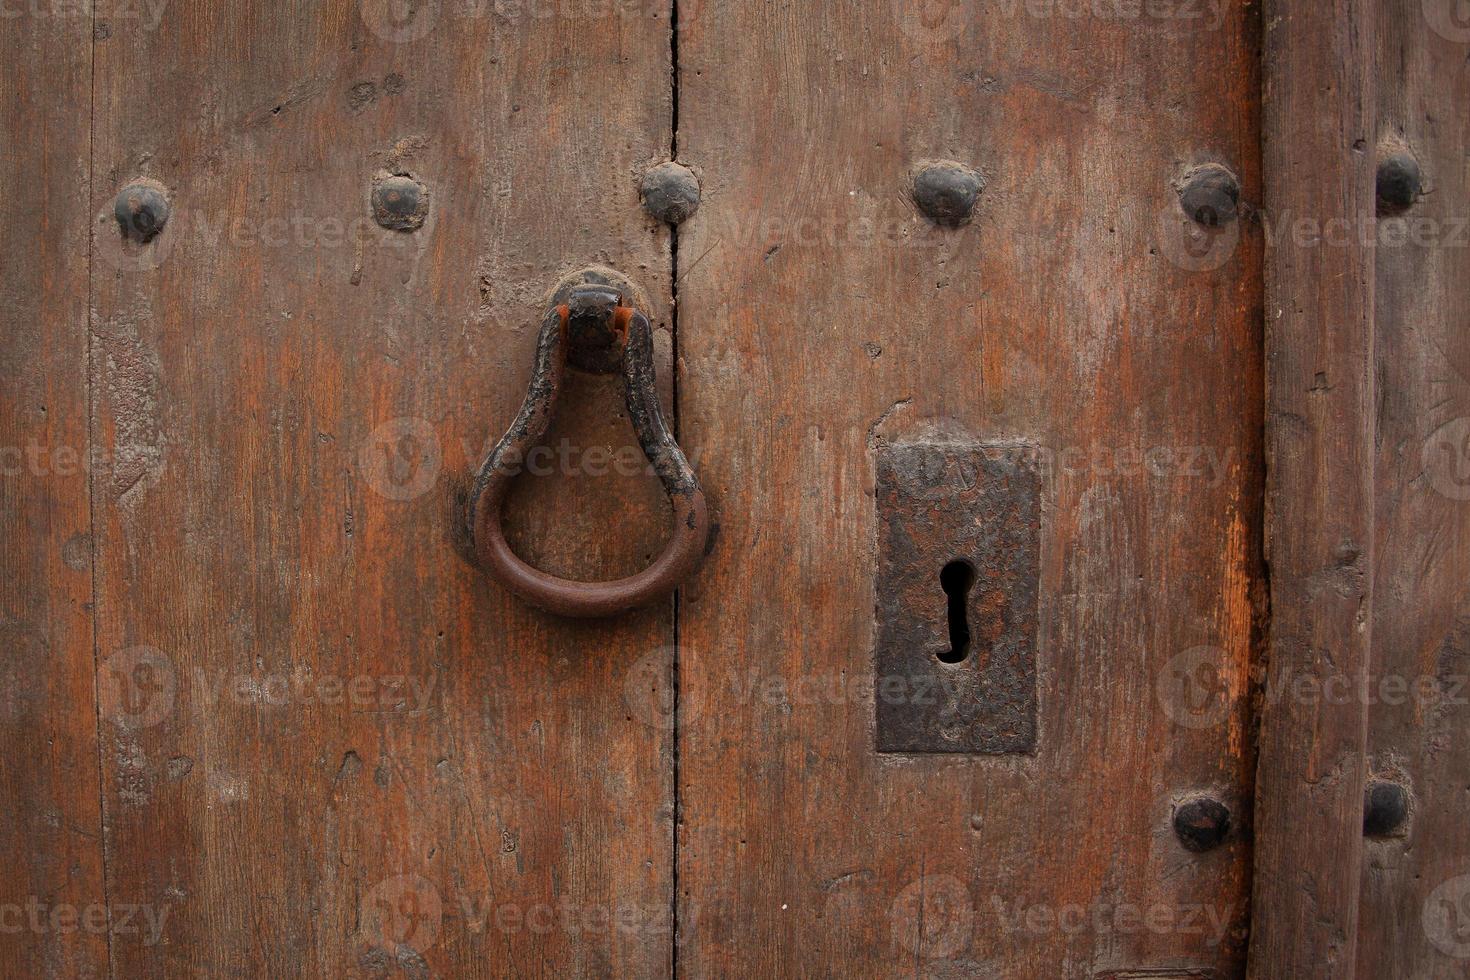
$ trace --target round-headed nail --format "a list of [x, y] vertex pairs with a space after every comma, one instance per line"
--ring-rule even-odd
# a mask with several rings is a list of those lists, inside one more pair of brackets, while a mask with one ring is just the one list
[[413, 231], [421, 227], [427, 214], [428, 195], [423, 185], [413, 178], [402, 175], [392, 175], [381, 179], [375, 184], [372, 194], [372, 209], [374, 218], [379, 225], [389, 230], [402, 231]]
[[1381, 213], [1394, 213], [1406, 210], [1416, 202], [1422, 191], [1422, 175], [1417, 161], [1407, 153], [1395, 152], [1384, 156], [1379, 162], [1376, 177], [1376, 190], [1378, 209]]
[[640, 192], [644, 207], [648, 213], [658, 220], [671, 225], [678, 225], [694, 214], [700, 204], [700, 186], [697, 178], [689, 168], [674, 162], [666, 162], [648, 169], [643, 175], [640, 185]]
[[114, 203], [114, 214], [123, 237], [141, 244], [146, 244], [162, 232], [169, 218], [170, 208], [163, 186], [150, 181], [139, 180], [126, 185], [116, 196]]
[[1398, 783], [1386, 780], [1370, 780], [1365, 789], [1363, 831], [1366, 836], [1390, 836], [1403, 825], [1409, 811], [1409, 796], [1405, 787]]
[[1190, 851], [1201, 852], [1212, 850], [1225, 840], [1230, 828], [1230, 811], [1224, 804], [1210, 797], [1198, 797], [1179, 804], [1175, 809], [1173, 817], [1173, 827], [1182, 845]]
[[956, 228], [966, 224], [985, 185], [984, 178], [977, 170], [954, 161], [933, 161], [920, 166], [914, 174], [911, 195], [918, 208], [935, 224], [945, 227]]
[[1240, 188], [1238, 179], [1227, 167], [1212, 163], [1196, 167], [1187, 172], [1178, 185], [1180, 206], [1191, 219], [1203, 227], [1218, 228], [1236, 219], [1239, 211]]

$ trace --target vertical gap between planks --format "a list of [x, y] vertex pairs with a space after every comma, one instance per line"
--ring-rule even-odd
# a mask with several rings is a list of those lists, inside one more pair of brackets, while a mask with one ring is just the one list
[[[98, 568], [97, 556], [99, 540], [96, 500], [96, 403], [94, 325], [96, 296], [95, 283], [95, 223], [88, 217], [86, 250], [87, 306], [84, 326], [86, 367], [85, 376], [87, 486], [90, 551], [90, 582], [93, 667], [94, 733], [98, 779], [99, 848], [102, 877], [102, 899], [108, 922], [112, 921], [105, 784], [104, 735], [101, 701], [101, 687]], [[97, 66], [96, 8], [94, 4], [88, 21], [89, 75], [87, 199], [89, 206], [84, 215], [90, 214], [90, 204], [95, 202]], [[111, 930], [106, 930], [107, 976], [114, 979], [116, 974]]]
[[[1260, 766], [1265, 701], [1267, 696], [1272, 616], [1272, 566], [1269, 542], [1269, 506], [1266, 489], [1269, 478], [1270, 417], [1269, 366], [1267, 354], [1270, 332], [1265, 280], [1271, 245], [1268, 238], [1263, 238], [1258, 253], [1261, 297], [1257, 353], [1261, 388], [1260, 414], [1255, 439], [1261, 453], [1257, 487], [1259, 515], [1255, 544], [1259, 558], [1259, 603], [1254, 602], [1249, 645], [1246, 694], [1248, 709], [1247, 748], [1249, 755], [1246, 797], [1242, 802], [1254, 834], [1257, 789]], [[1264, 213], [1268, 174], [1266, 161], [1265, 70], [1266, 16], [1258, 3], [1252, 18], [1250, 43], [1254, 50], [1256, 83], [1252, 97], [1256, 100], [1257, 122], [1254, 153], [1259, 185], [1260, 213]], [[1256, 881], [1255, 870], [1256, 843], [1253, 836], [1249, 846], [1244, 881], [1246, 943], [1243, 969], [1249, 969], [1249, 935], [1254, 926]]]

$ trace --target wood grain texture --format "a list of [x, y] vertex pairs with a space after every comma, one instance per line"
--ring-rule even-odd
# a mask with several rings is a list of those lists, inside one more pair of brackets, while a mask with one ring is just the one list
[[1250, 971], [1261, 978], [1347, 976], [1353, 967], [1358, 903], [1367, 704], [1361, 695], [1367, 671], [1373, 574], [1373, 247], [1360, 233], [1374, 213], [1372, 7], [1364, 0], [1266, 4], [1265, 11], [1263, 134], [1267, 218], [1275, 224], [1266, 264], [1267, 452], [1267, 554], [1271, 571], [1271, 631], [1262, 712], [1256, 806], [1256, 845]]
[[[9, 642], [0, 708], [0, 974], [7, 976], [666, 976], [860, 976], [1460, 977], [1470, 959], [1470, 838], [1463, 826], [1470, 663], [1470, 341], [1466, 334], [1470, 32], [1447, 0], [1132, 5], [681, 0], [674, 88], [668, 4], [493, 4], [368, 0], [275, 6], [190, 1], [0, 19], [5, 70], [4, 213], [20, 236], [2, 279], [10, 343], [0, 361], [0, 510], [14, 543], [0, 557], [0, 628]], [[597, 261], [637, 279], [656, 326], [664, 404], [678, 366], [682, 442], [706, 484], [719, 528], [710, 562], [673, 602], [607, 622], [571, 623], [528, 610], [458, 558], [458, 493], [521, 400], [544, 297], [561, 274]], [[1015, 445], [1042, 484], [1037, 750], [941, 758], [874, 751], [875, 459], [884, 446], [915, 443]], [[506, 534], [518, 552], [555, 574], [604, 579], [640, 568], [661, 545], [668, 509], [637, 456], [615, 377], [575, 376], [534, 474], [513, 491]], [[677, 93], [681, 156], [703, 179], [703, 205], [681, 229], [675, 285], [669, 233], [639, 211], [637, 177], [669, 152]], [[914, 166], [941, 157], [978, 168], [987, 182], [972, 224], [936, 229], [905, 195]], [[1244, 216], [1209, 234], [1186, 221], [1175, 194], [1186, 170], [1208, 162], [1240, 175]], [[166, 186], [175, 210], [163, 238], [142, 248], [117, 236], [112, 195], [140, 176]], [[1416, 157], [1428, 191], [1403, 220], [1373, 220], [1373, 165], [1387, 151]], [[431, 201], [422, 230], [388, 233], [369, 218], [373, 180], [394, 173], [422, 180]], [[1236, 823], [1218, 851], [1188, 853], [1169, 828], [1172, 807], [1197, 793], [1224, 800]], [[1360, 829], [1365, 773], [1406, 782], [1415, 802], [1404, 834], [1365, 842]], [[935, 553], [933, 616], [945, 609]]]
[[84, 979], [106, 975], [107, 927], [98, 917], [106, 909], [98, 789], [92, 622], [92, 568], [87, 461], [87, 199], [91, 54], [91, 20], [73, 13], [57, 17], [35, 7], [11, 9], [0, 23], [0, 57], [9, 83], [1, 100], [0, 211], [9, 238], [0, 285], [6, 339], [0, 357], [0, 516], [6, 539], [0, 555], [0, 792], [0, 976]]
[[1470, 491], [1466, 436], [1470, 431], [1470, 298], [1464, 285], [1470, 266], [1470, 180], [1465, 163], [1470, 127], [1464, 108], [1470, 101], [1470, 25], [1453, 20], [1454, 5], [1385, 0], [1376, 4], [1378, 157], [1406, 151], [1420, 163], [1426, 193], [1407, 213], [1380, 217], [1376, 235], [1376, 392], [1375, 579], [1368, 749], [1370, 773], [1407, 784], [1415, 800], [1409, 824], [1400, 835], [1365, 841], [1358, 954], [1358, 977], [1462, 978], [1470, 961], [1470, 945], [1453, 914], [1470, 910], [1470, 834], [1466, 829], [1466, 727], [1470, 720]]
[[[738, 0], [698, 5], [680, 39], [680, 151], [704, 179], [704, 203], [679, 234], [681, 426], [719, 510], [719, 547], [681, 603], [679, 899], [681, 971], [693, 976], [899, 975], [1088, 977], [1128, 969], [1242, 971], [1250, 851], [1240, 827], [1217, 852], [1188, 854], [1170, 831], [1171, 804], [1195, 791], [1219, 794], [1248, 825], [1252, 733], [1247, 694], [1259, 606], [1262, 450], [1260, 230], [1244, 221], [1200, 257], [1184, 246], [1173, 184], [1191, 165], [1216, 160], [1239, 173], [1247, 202], [1259, 202], [1257, 24], [1251, 7], [1227, 3], [1220, 22], [1112, 19], [997, 4], [824, 4]], [[887, 441], [1027, 440], [1044, 447], [1039, 643], [1039, 750], [1031, 756], [881, 757], [874, 752], [874, 448]], [[904, 198], [908, 170], [924, 158], [949, 158], [980, 169], [988, 180], [972, 225], [954, 232], [931, 227]], [[936, 615], [944, 609], [937, 574], [949, 555], [934, 556]], [[1129, 916], [1158, 908], [1154, 927]]]
[[[521, 403], [544, 299], [559, 274], [595, 260], [619, 265], [649, 292], [654, 320], [667, 333], [669, 236], [640, 213], [635, 177], [670, 146], [668, 13], [660, 5], [587, 17], [496, 5], [170, 3], [157, 24], [115, 21], [98, 45], [94, 208], [139, 174], [164, 183], [175, 211], [151, 258], [125, 249], [96, 271], [98, 638], [104, 656], [146, 647], [160, 682], [141, 692], [158, 711], [103, 723], [109, 887], [114, 900], [169, 908], [160, 943], [115, 942], [115, 976], [660, 976], [670, 971], [671, 727], [629, 680], [657, 682], [671, 657], [672, 608], [653, 608], [610, 624], [562, 622], [525, 608], [455, 557], [456, 490]], [[527, 559], [559, 574], [605, 578], [638, 568], [663, 537], [657, 482], [644, 473], [599, 477], [577, 456], [518, 487], [508, 534]], [[549, 444], [574, 449], [636, 447], [613, 379], [574, 383]], [[429, 189], [428, 221], [418, 232], [384, 232], [367, 218], [374, 175], [406, 172]]]

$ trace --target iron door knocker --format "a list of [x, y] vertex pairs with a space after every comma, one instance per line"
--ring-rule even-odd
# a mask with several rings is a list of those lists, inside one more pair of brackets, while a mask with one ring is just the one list
[[[669, 594], [702, 560], [709, 529], [708, 510], [699, 482], [663, 418], [656, 390], [651, 325], [643, 312], [625, 303], [621, 290], [601, 283], [574, 286], [564, 301], [547, 309], [537, 343], [534, 369], [527, 394], [514, 422], [480, 465], [469, 496], [467, 520], [474, 552], [481, 567], [526, 601], [549, 612], [569, 617], [597, 617], [615, 615]], [[532, 448], [545, 434], [554, 415], [567, 362], [580, 369], [596, 372], [622, 370], [626, 408], [641, 445], [673, 506], [673, 528], [662, 553], [643, 571], [613, 581], [579, 582], [550, 575], [529, 565], [516, 556], [504, 538], [500, 514], [511, 480]]]

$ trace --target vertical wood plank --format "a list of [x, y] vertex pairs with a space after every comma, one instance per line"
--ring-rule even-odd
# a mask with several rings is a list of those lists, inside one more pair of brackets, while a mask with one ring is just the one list
[[8, 9], [0, 24], [0, 56], [8, 81], [0, 107], [4, 121], [0, 143], [0, 214], [8, 239], [0, 285], [6, 339], [0, 353], [0, 514], [6, 539], [0, 557], [0, 828], [0, 976], [86, 979], [106, 975], [108, 942], [98, 790], [92, 622], [92, 557], [87, 458], [87, 355], [88, 184], [92, 25], [82, 10], [33, 5]]
[[1383, 0], [1376, 4], [1378, 159], [1406, 155], [1420, 169], [1423, 194], [1407, 211], [1382, 214], [1377, 223], [1375, 322], [1377, 404], [1376, 541], [1369, 727], [1369, 773], [1406, 786], [1412, 798], [1410, 821], [1396, 833], [1364, 842], [1358, 976], [1463, 977], [1470, 962], [1470, 941], [1457, 914], [1470, 907], [1470, 836], [1465, 829], [1466, 731], [1470, 721], [1470, 492], [1467, 441], [1470, 427], [1470, 294], [1464, 285], [1470, 268], [1470, 180], [1464, 156], [1470, 141], [1470, 70], [1470, 28], [1452, 3]]
[[[1255, 977], [1344, 977], [1353, 968], [1359, 891], [1367, 703], [1360, 694], [1366, 680], [1374, 571], [1373, 496], [1373, 247], [1361, 233], [1373, 215], [1372, 12], [1365, 0], [1336, 0], [1320, 3], [1267, 3], [1265, 11], [1263, 138], [1267, 218], [1276, 224], [1266, 263], [1267, 452], [1267, 555], [1271, 572], [1271, 623], [1256, 798], [1256, 846], [1250, 966]], [[1304, 696], [1299, 692], [1323, 690], [1348, 695]]]
[[[1257, 22], [1248, 4], [1224, 4], [1217, 19], [1107, 17], [1087, 5], [756, 2], [699, 3], [679, 36], [681, 155], [704, 179], [704, 202], [679, 235], [682, 428], [719, 510], [720, 535], [709, 565], [680, 601], [680, 970], [692, 976], [820, 976], [841, 963], [863, 976], [1091, 977], [1243, 970], [1251, 760], [1248, 692], [1260, 593], [1261, 391], [1260, 234], [1248, 220], [1230, 225], [1198, 255], [1190, 249], [1173, 183], [1194, 164], [1220, 162], [1239, 173], [1245, 202], [1259, 202]], [[874, 450], [903, 440], [1033, 442], [1043, 450], [1038, 750], [1030, 756], [877, 755], [874, 740]], [[905, 197], [909, 170], [925, 158], [949, 158], [979, 169], [988, 181], [971, 225], [952, 231], [931, 226]], [[1237, 816], [1237, 831], [1210, 854], [1185, 852], [1170, 827], [1172, 805], [1198, 791], [1221, 796]], [[1153, 907], [1172, 923], [1150, 928], [1127, 916]], [[938, 553], [933, 565], [936, 616], [944, 611]]]
[[[103, 732], [111, 893], [116, 901], [164, 903], [170, 910], [160, 946], [116, 945], [117, 975], [269, 975], [288, 968], [307, 976], [663, 976], [670, 968], [672, 742], [659, 714], [630, 711], [624, 680], [638, 663], [666, 666], [673, 627], [667, 606], [606, 623], [566, 623], [524, 608], [455, 556], [457, 486], [512, 418], [524, 393], [545, 295], [561, 273], [598, 260], [640, 279], [661, 326], [668, 313], [668, 237], [639, 211], [635, 177], [669, 147], [669, 20], [662, 4], [599, 11], [367, 0], [360, 4], [169, 3], [157, 24], [114, 23], [97, 56], [97, 207], [135, 175], [160, 180], [173, 196], [174, 216], [151, 257], [123, 249], [97, 276], [99, 645], [105, 657], [141, 650], [154, 666], [160, 710]], [[508, 532], [525, 557], [557, 573], [604, 578], [638, 568], [660, 541], [658, 484], [643, 472], [601, 477], [583, 462], [586, 449], [635, 445], [613, 379], [576, 382], [550, 443], [574, 453], [520, 487]], [[374, 177], [407, 174], [428, 188], [428, 218], [418, 232], [383, 231], [368, 217]]]

